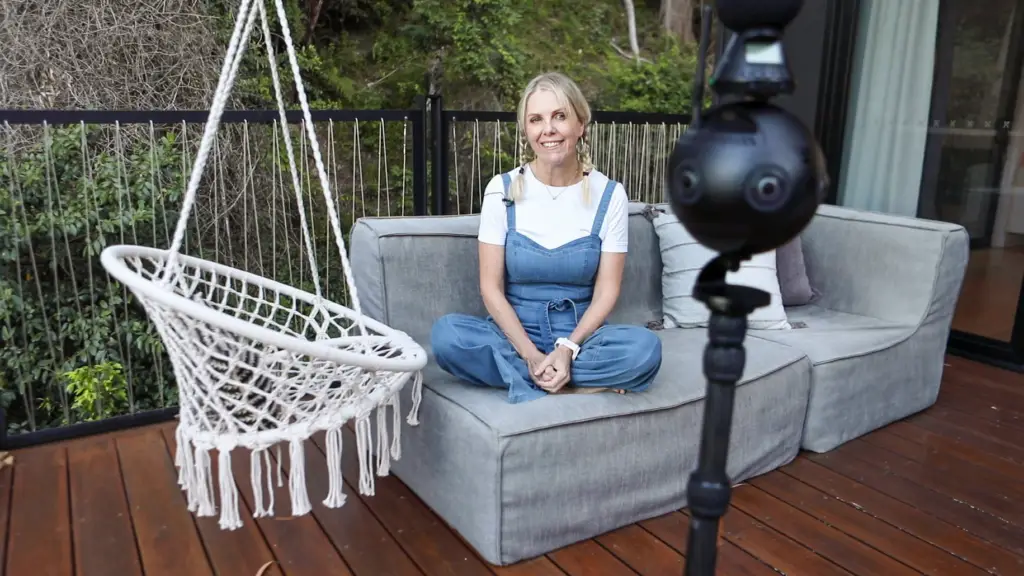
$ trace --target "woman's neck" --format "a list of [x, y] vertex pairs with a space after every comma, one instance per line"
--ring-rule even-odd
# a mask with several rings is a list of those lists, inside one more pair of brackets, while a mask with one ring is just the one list
[[546, 185], [551, 186], [563, 187], [575, 184], [579, 181], [580, 177], [579, 164], [576, 159], [563, 165], [554, 166], [543, 163], [537, 160], [530, 162], [530, 168], [536, 178]]

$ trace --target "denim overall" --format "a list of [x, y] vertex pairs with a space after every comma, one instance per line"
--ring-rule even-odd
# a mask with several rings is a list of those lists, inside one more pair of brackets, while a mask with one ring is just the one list
[[[531, 341], [544, 355], [553, 351], [557, 338], [570, 336], [590, 304], [601, 256], [600, 232], [616, 183], [610, 179], [603, 193], [590, 234], [553, 249], [547, 249], [516, 230], [515, 204], [506, 200], [508, 229], [505, 246], [506, 298], [514, 309]], [[493, 319], [455, 313], [440, 317], [432, 327], [431, 346], [437, 364], [445, 371], [472, 384], [508, 389], [508, 402], [520, 404], [549, 394], [533, 382], [526, 364]], [[654, 333], [642, 326], [603, 324], [584, 342], [576, 359], [572, 361], [570, 386], [611, 388], [616, 390], [641, 391], [648, 387], [661, 366], [661, 342]], [[510, 173], [503, 176], [506, 199], [511, 183]]]

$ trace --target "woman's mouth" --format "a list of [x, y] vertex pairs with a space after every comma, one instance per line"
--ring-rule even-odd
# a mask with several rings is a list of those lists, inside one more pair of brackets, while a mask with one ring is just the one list
[[545, 142], [541, 144], [543, 148], [548, 149], [552, 149], [556, 148], [560, 146], [562, 142], [558, 141], [559, 142]]

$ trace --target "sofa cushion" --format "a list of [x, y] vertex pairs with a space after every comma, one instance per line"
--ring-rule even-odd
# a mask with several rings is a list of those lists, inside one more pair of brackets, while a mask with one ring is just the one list
[[[653, 227], [658, 238], [663, 267], [661, 276], [665, 327], [706, 327], [711, 313], [705, 304], [693, 296], [694, 286], [703, 267], [718, 254], [698, 243], [665, 205], [655, 206], [662, 211], [653, 219]], [[741, 264], [739, 270], [728, 274], [726, 279], [731, 283], [758, 288], [771, 294], [771, 302], [768, 306], [757, 309], [748, 318], [748, 326], [766, 329], [786, 329], [790, 327], [782, 300], [774, 250], [756, 255]]]
[[[353, 227], [349, 250], [351, 267], [361, 308], [364, 314], [393, 328], [404, 331], [421, 344], [429, 342], [431, 327], [436, 319], [445, 313], [458, 312], [483, 316], [486, 312], [479, 293], [478, 248], [479, 215], [458, 216], [396, 217], [360, 218]], [[629, 206], [629, 248], [624, 276], [629, 283], [608, 321], [641, 325], [661, 319], [661, 265], [657, 241], [650, 223], [644, 216], [645, 204], [633, 203]]]
[[812, 304], [788, 310], [790, 319], [797, 328], [787, 331], [750, 330], [750, 339], [776, 342], [805, 352], [813, 364], [812, 384], [802, 442], [804, 448], [818, 452], [828, 451], [868, 430], [877, 429], [933, 403], [937, 389], [924, 369], [931, 365], [934, 357], [941, 363], [941, 355], [934, 355], [934, 344], [915, 337], [916, 326], [831, 310]]
[[[663, 343], [664, 363], [650, 390], [632, 394], [553, 395], [520, 405], [509, 405], [502, 391], [463, 384], [430, 364], [425, 372], [419, 427], [402, 426], [403, 458], [392, 464], [392, 471], [491, 563], [508, 565], [686, 505], [686, 481], [697, 464], [705, 388], [701, 365], [708, 334], [702, 329], [656, 330]], [[808, 392], [810, 363], [801, 352], [756, 338], [748, 343], [746, 369], [736, 394], [728, 473], [737, 482], [785, 464], [797, 455]]]
[[810, 283], [804, 257], [801, 236], [797, 236], [789, 242], [779, 247], [776, 253], [776, 262], [783, 306], [801, 306], [811, 303], [817, 294]]
[[933, 405], [939, 392], [950, 325], [969, 255], [969, 237], [961, 225], [823, 205], [800, 237], [810, 283], [819, 294], [811, 306], [788, 309], [790, 321], [807, 327], [785, 332], [751, 332], [751, 338], [767, 339], [804, 350], [815, 364], [802, 447], [820, 453]]
[[807, 354], [814, 365], [819, 365], [866, 355], [888, 348], [910, 336], [915, 328], [911, 325], [901, 324], [870, 317], [835, 311], [811, 304], [787, 309], [787, 314], [793, 329], [784, 331], [751, 329], [748, 335], [793, 347]]

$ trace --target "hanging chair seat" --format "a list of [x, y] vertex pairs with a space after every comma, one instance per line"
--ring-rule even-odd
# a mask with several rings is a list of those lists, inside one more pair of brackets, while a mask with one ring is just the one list
[[[169, 251], [148, 247], [120, 245], [105, 249], [100, 260], [109, 273], [137, 296], [164, 342], [182, 392], [180, 418], [193, 426], [186, 439], [194, 446], [210, 449], [228, 443], [255, 449], [335, 427], [368, 414], [377, 406], [391, 401], [413, 373], [424, 367], [428, 359], [422, 347], [405, 334], [335, 303], [287, 285], [208, 260], [178, 254], [173, 272], [164, 280]], [[360, 319], [367, 333], [359, 335]]]

